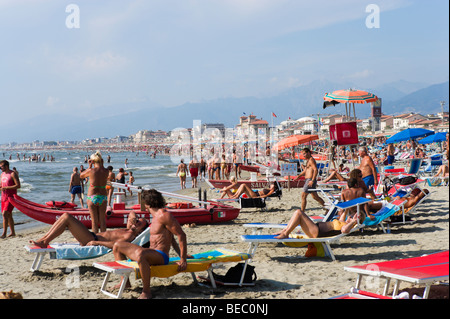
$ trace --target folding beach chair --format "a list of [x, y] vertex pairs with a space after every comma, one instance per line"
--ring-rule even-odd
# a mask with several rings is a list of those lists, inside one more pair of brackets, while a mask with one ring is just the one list
[[[310, 238], [304, 234], [293, 234], [291, 233], [289, 238], [279, 239], [275, 238], [277, 235], [262, 235], [258, 234], [246, 235], [241, 235], [241, 240], [249, 243], [248, 253], [254, 256], [256, 252], [257, 248], [260, 243], [281, 243], [289, 245], [295, 244], [294, 245], [306, 243], [316, 243], [323, 252], [324, 255], [330, 257], [334, 262], [336, 259], [329, 244], [339, 241], [343, 236], [349, 235], [343, 233], [330, 237]], [[366, 198], [358, 198], [353, 200], [342, 203], [335, 204], [336, 209], [349, 209], [347, 208], [357, 207], [357, 214], [359, 214], [360, 206], [369, 202], [370, 200]], [[260, 224], [261, 225], [254, 224], [246, 224], [246, 227], [263, 228], [270, 228]], [[362, 224], [354, 227], [350, 233], [357, 231], [365, 226]], [[326, 218], [327, 221], [332, 219], [329, 215]], [[281, 228], [281, 226], [276, 226], [276, 228]]]
[[[244, 278], [250, 255], [246, 253], [242, 253], [222, 248], [208, 251], [202, 253], [194, 254], [192, 259], [187, 259], [187, 268], [183, 272], [190, 272], [195, 283], [197, 280], [194, 273], [207, 270], [209, 279], [213, 288], [216, 288], [216, 284], [212, 270], [220, 264], [231, 262], [239, 263], [244, 260], [244, 265], [241, 276], [240, 282], [235, 284], [240, 286], [244, 285]], [[140, 279], [139, 268], [136, 262], [127, 260], [125, 261], [119, 261], [95, 263], [92, 265], [99, 269], [107, 271], [100, 290], [104, 294], [114, 298], [121, 298], [123, 292], [131, 274], [135, 272], [136, 279]], [[151, 276], [156, 277], [165, 278], [173, 276], [179, 273], [177, 269], [178, 265], [176, 263], [180, 257], [172, 257], [167, 265], [151, 266]], [[114, 294], [106, 290], [109, 279], [112, 274], [123, 276], [121, 285], [117, 294]]]
[[[112, 251], [112, 249], [102, 246], [82, 246], [78, 243], [53, 243], [44, 248], [33, 245], [24, 247], [28, 252], [36, 254], [35, 258], [30, 269], [33, 272], [39, 270], [46, 255], [48, 253], [51, 259], [74, 260], [82, 260], [96, 258], [100, 257]], [[141, 246], [149, 242], [150, 234], [150, 227], [148, 227], [131, 242]]]
[[344, 270], [358, 274], [355, 288], [359, 290], [363, 276], [370, 276], [385, 279], [385, 283], [383, 296], [387, 295], [391, 280], [395, 279], [395, 284], [392, 296], [398, 295], [399, 286], [402, 281], [409, 282], [415, 284], [426, 286], [424, 291], [423, 298], [427, 299], [432, 284], [438, 281], [449, 280], [449, 250], [440, 252], [422, 256], [390, 261], [362, 265], [356, 266], [344, 267]]

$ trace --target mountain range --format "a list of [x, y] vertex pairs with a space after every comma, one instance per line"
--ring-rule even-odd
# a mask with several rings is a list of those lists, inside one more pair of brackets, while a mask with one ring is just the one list
[[[125, 136], [131, 135], [141, 130], [160, 130], [169, 131], [178, 127], [189, 128], [193, 126], [193, 120], [199, 120], [203, 123], [222, 123], [227, 127], [234, 127], [239, 121], [240, 116], [253, 114], [275, 125], [289, 118], [296, 119], [307, 116], [318, 116], [328, 114], [345, 114], [345, 107], [341, 104], [323, 110], [323, 97], [325, 93], [341, 89], [354, 88], [365, 90], [375, 94], [382, 99], [382, 112], [391, 115], [407, 112], [414, 112], [424, 114], [431, 114], [441, 112], [440, 101], [446, 101], [445, 110], [448, 110], [449, 92], [449, 82], [430, 85], [425, 83], [415, 83], [402, 80], [373, 88], [366, 88], [356, 87], [351, 83], [336, 83], [325, 80], [318, 80], [305, 85], [292, 88], [273, 96], [265, 97], [220, 98], [213, 100], [182, 104], [174, 107], [162, 107], [155, 103], [145, 101], [104, 106], [96, 110], [96, 114], [104, 114], [94, 119], [88, 118], [89, 114], [68, 115], [60, 113], [47, 114], [13, 123], [0, 127], [0, 136], [11, 136], [11, 130], [14, 130], [14, 142], [24, 143], [36, 140], [47, 141], [79, 141], [87, 138]], [[358, 118], [367, 118], [370, 113], [370, 106], [366, 104], [356, 104], [356, 113]], [[13, 142], [0, 140], [0, 143]], [[25, 129], [17, 130], [18, 126]]]

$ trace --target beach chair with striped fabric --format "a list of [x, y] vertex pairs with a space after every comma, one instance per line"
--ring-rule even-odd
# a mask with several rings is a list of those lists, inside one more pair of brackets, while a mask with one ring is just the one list
[[391, 280], [395, 280], [395, 284], [392, 295], [394, 296], [398, 294], [399, 288], [401, 282], [408, 282], [420, 285], [425, 285], [425, 289], [422, 298], [427, 299], [432, 284], [441, 281], [448, 281], [449, 277], [449, 250], [439, 252], [418, 257], [407, 258], [403, 259], [355, 266], [344, 267], [344, 270], [358, 274], [355, 288], [359, 290], [364, 276], [369, 276], [384, 279], [385, 281], [383, 296], [387, 296]]
[[[212, 270], [218, 265], [231, 262], [238, 263], [244, 260], [244, 266], [242, 272], [240, 282], [235, 284], [239, 286], [244, 285], [244, 277], [248, 263], [250, 259], [250, 254], [238, 252], [222, 248], [216, 249], [196, 254], [194, 254], [192, 259], [187, 259], [187, 268], [182, 272], [187, 273], [191, 273], [194, 282], [198, 282], [194, 273], [203, 271], [207, 271], [209, 280], [213, 288], [216, 288], [216, 282]], [[110, 297], [117, 298], [121, 298], [127, 283], [131, 274], [135, 273], [136, 279], [140, 279], [139, 268], [136, 261], [125, 260], [124, 261], [102, 262], [93, 264], [94, 267], [107, 272], [101, 287], [101, 292]], [[179, 257], [171, 257], [168, 265], [159, 265], [151, 266], [151, 277], [165, 278], [173, 276], [179, 273], [177, 261], [179, 261]], [[112, 274], [122, 276], [123, 279], [117, 294], [112, 293], [107, 290], [107, 285]]]
[[[23, 247], [30, 253], [34, 253], [35, 257], [30, 270], [33, 272], [39, 270], [46, 255], [49, 253], [50, 259], [73, 260], [82, 260], [96, 258], [100, 257], [112, 251], [110, 248], [103, 246], [82, 246], [78, 243], [53, 243], [44, 248], [33, 245]], [[150, 227], [148, 227], [131, 242], [141, 246], [149, 242], [150, 234]]]

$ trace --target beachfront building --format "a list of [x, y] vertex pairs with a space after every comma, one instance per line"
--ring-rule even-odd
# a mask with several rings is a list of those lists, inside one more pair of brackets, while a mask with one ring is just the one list
[[244, 135], [248, 136], [252, 131], [256, 132], [260, 129], [266, 129], [266, 133], [267, 132], [269, 128], [269, 124], [266, 120], [260, 119], [258, 119], [255, 115], [251, 114], [250, 116], [241, 116], [240, 118], [240, 122], [235, 127], [236, 129], [241, 131]]
[[393, 124], [393, 129], [396, 130], [403, 130], [409, 128], [409, 124], [410, 122], [422, 119], [423, 120], [427, 118], [423, 115], [416, 113], [406, 113], [394, 117]]

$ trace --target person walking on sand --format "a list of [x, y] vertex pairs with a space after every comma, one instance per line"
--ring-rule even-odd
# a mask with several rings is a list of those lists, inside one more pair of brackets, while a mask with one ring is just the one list
[[87, 196], [87, 204], [90, 212], [92, 225], [92, 230], [94, 233], [98, 233], [100, 225], [100, 232], [106, 232], [106, 223], [107, 193], [106, 186], [109, 172], [103, 165], [103, 159], [100, 152], [98, 151], [92, 155], [88, 161], [89, 167], [81, 174], [81, 178], [89, 177], [89, 186]]
[[9, 198], [12, 198], [17, 192], [17, 191], [21, 186], [19, 178], [16, 172], [10, 170], [9, 166], [9, 162], [6, 160], [2, 160], [0, 163], [0, 169], [2, 170], [1, 179], [1, 185], [0, 189], [1, 193], [1, 207], [3, 222], [3, 232], [0, 238], [5, 238], [7, 233], [8, 225], [10, 229], [10, 235], [7, 237], [13, 237], [17, 234], [15, 234], [14, 222], [12, 214], [13, 209], [13, 205], [9, 202]]
[[309, 148], [305, 148], [301, 151], [303, 155], [306, 160], [306, 165], [303, 170], [298, 177], [305, 175], [305, 182], [302, 193], [301, 198], [302, 199], [301, 206], [301, 211], [305, 211], [307, 203], [307, 197], [310, 193], [314, 199], [324, 208], [325, 203], [323, 199], [315, 192], [311, 192], [308, 190], [316, 188], [317, 184], [318, 168], [315, 160], [312, 156], [311, 152]]
[[197, 183], [197, 181], [199, 168], [200, 164], [195, 156], [191, 161], [189, 165], [189, 169], [192, 180], [192, 188], [197, 188], [198, 181]]
[[115, 182], [115, 174], [113, 171], [113, 166], [108, 166], [107, 168], [108, 172], [107, 183], [106, 187], [107, 193], [107, 202], [108, 202], [107, 206], [111, 206], [111, 201], [113, 196], [114, 188], [111, 183], [114, 182]]
[[74, 203], [75, 199], [75, 195], [77, 194], [79, 198], [81, 206], [81, 208], [84, 208], [83, 200], [82, 195], [82, 181], [77, 167], [73, 167], [73, 172], [71, 176], [69, 187], [69, 192], [71, 195], [71, 203]]
[[179, 176], [180, 180], [181, 189], [185, 189], [186, 187], [186, 181], [187, 171], [188, 173], [187, 165], [185, 164], [183, 159], [181, 159], [180, 163], [178, 166], [176, 174]]
[[[169, 262], [169, 251], [172, 245], [181, 258], [177, 262], [179, 271], [185, 270], [187, 266], [187, 258], [192, 257], [187, 255], [187, 244], [186, 235], [178, 222], [169, 211], [165, 209], [166, 203], [161, 193], [153, 189], [142, 192], [142, 197], [145, 203], [146, 210], [152, 215], [152, 223], [150, 231], [150, 245], [148, 249], [128, 242], [116, 242], [113, 247], [113, 253], [116, 260], [123, 260], [127, 258], [137, 261], [142, 280], [143, 286], [142, 292], [139, 299], [151, 299], [150, 283], [151, 277], [151, 265], [167, 265]], [[179, 239], [176, 245], [175, 235]]]

